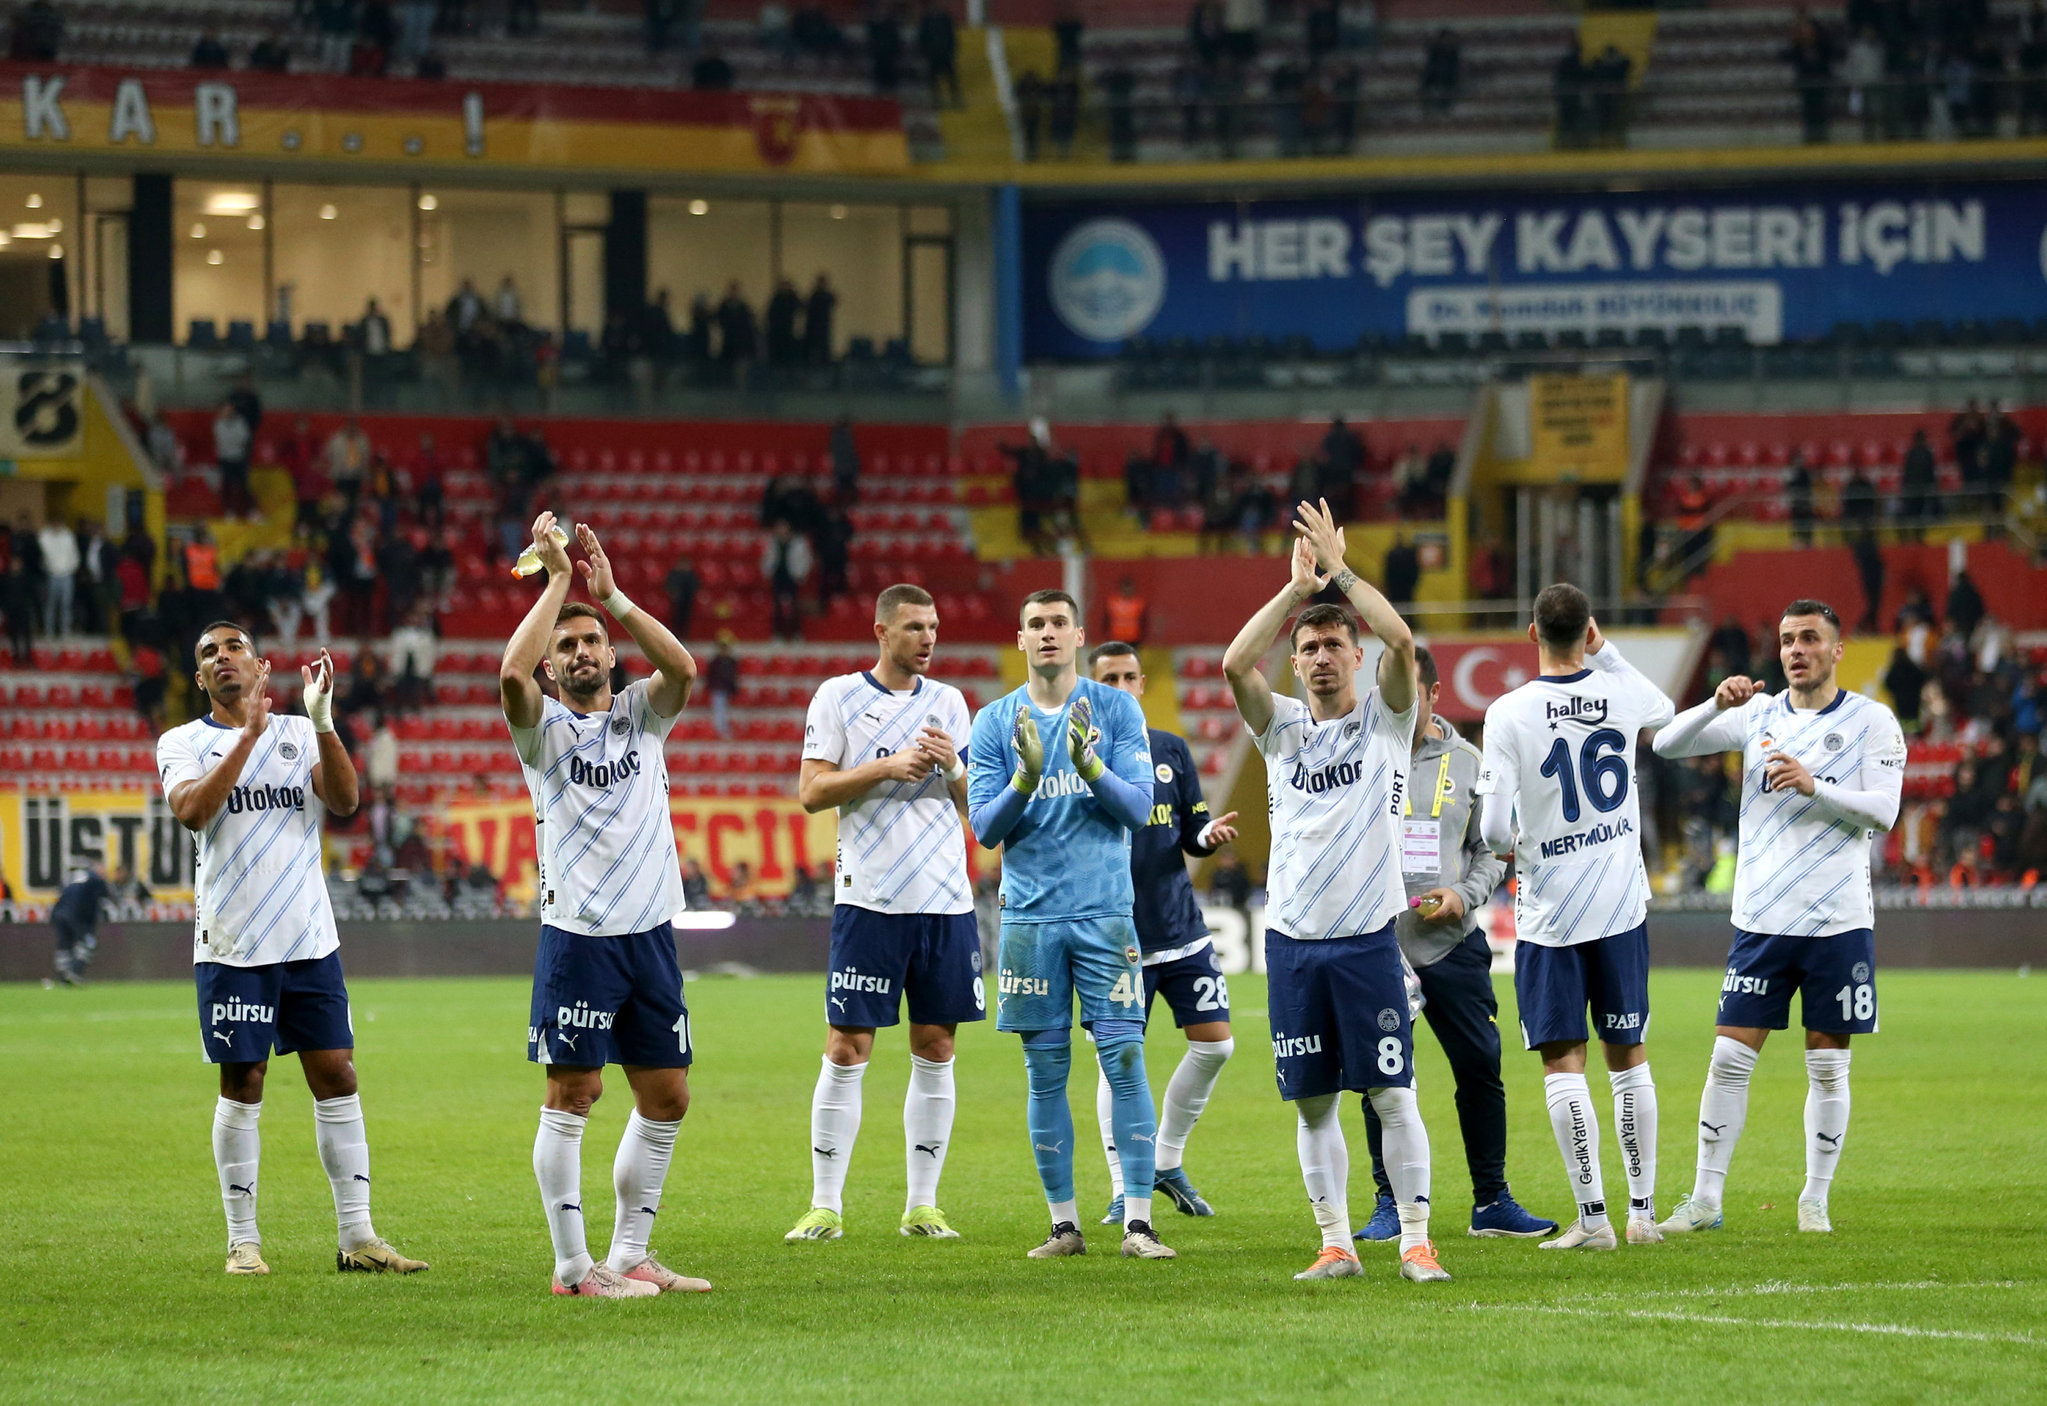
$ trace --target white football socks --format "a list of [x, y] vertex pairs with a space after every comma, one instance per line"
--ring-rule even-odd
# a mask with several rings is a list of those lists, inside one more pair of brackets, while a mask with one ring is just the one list
[[1700, 1104], [1698, 1156], [1692, 1199], [1702, 1205], [1722, 1207], [1726, 1176], [1747, 1116], [1750, 1079], [1760, 1052], [1731, 1037], [1716, 1036]]
[[1114, 1141], [1114, 1094], [1105, 1074], [1098, 1073], [1096, 1108], [1099, 1130], [1109, 1170], [1112, 1198], [1121, 1197], [1126, 1193], [1120, 1157]]
[[1613, 1098], [1617, 1141], [1622, 1155], [1629, 1196], [1628, 1217], [1654, 1221], [1658, 1119], [1658, 1102], [1649, 1064], [1645, 1062], [1629, 1069], [1608, 1072]]
[[648, 1247], [681, 1121], [655, 1121], [644, 1118], [636, 1108], [630, 1114], [614, 1160], [614, 1186], [616, 1197], [614, 1232], [607, 1261], [610, 1268], [624, 1274], [648, 1258]]
[[315, 1101], [316, 1138], [320, 1159], [331, 1184], [336, 1211], [338, 1243], [342, 1250], [354, 1250], [376, 1238], [371, 1224], [369, 1159], [359, 1095]]
[[1851, 1100], [1849, 1083], [1850, 1049], [1811, 1049], [1806, 1051], [1809, 1087], [1804, 1113], [1804, 1124], [1807, 1146], [1807, 1177], [1801, 1200], [1826, 1204], [1848, 1126]]
[[1186, 1051], [1170, 1079], [1160, 1106], [1156, 1150], [1156, 1169], [1162, 1173], [1182, 1166], [1185, 1144], [1207, 1104], [1223, 1068], [1235, 1050], [1233, 1037], [1218, 1041], [1189, 1041]]
[[1347, 1147], [1338, 1117], [1339, 1094], [1297, 1100], [1297, 1148], [1304, 1181], [1324, 1247], [1351, 1250], [1351, 1225], [1347, 1203], [1349, 1162]]
[[212, 1145], [227, 1224], [229, 1244], [249, 1242], [261, 1244], [256, 1222], [257, 1179], [260, 1157], [259, 1121], [262, 1102], [244, 1103], [221, 1097], [217, 1101], [212, 1130]]
[[594, 1263], [588, 1253], [580, 1189], [580, 1149], [587, 1118], [567, 1111], [542, 1108], [534, 1149], [534, 1168], [555, 1254], [555, 1271], [558, 1282], [571, 1287], [581, 1282], [591, 1271]]
[[912, 1067], [904, 1107], [905, 1150], [907, 1170], [906, 1212], [925, 1206], [936, 1207], [938, 1186], [953, 1126], [956, 1103], [953, 1060], [933, 1061], [911, 1054]]
[[1431, 1151], [1413, 1087], [1384, 1087], [1371, 1089], [1367, 1096], [1381, 1124], [1381, 1155], [1395, 1199], [1401, 1227], [1399, 1249], [1401, 1253], [1427, 1243], [1431, 1182]]
[[1544, 1077], [1545, 1096], [1556, 1140], [1560, 1150], [1581, 1224], [1590, 1231], [1609, 1224], [1599, 1161], [1599, 1129], [1590, 1099], [1587, 1077], [1582, 1073], [1556, 1073]]
[[862, 1113], [861, 1086], [867, 1063], [841, 1067], [825, 1056], [813, 1097], [812, 1115], [813, 1207], [839, 1212], [851, 1154], [858, 1134]]

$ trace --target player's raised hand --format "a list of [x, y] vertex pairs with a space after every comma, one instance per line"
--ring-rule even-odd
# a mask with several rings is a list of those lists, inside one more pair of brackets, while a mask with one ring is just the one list
[[1232, 811], [1217, 817], [1206, 827], [1208, 844], [1215, 847], [1234, 842], [1238, 837], [1238, 832], [1233, 822], [1237, 819], [1238, 812]]
[[1020, 702], [1013, 727], [1012, 744], [1019, 763], [1014, 781], [1018, 789], [1027, 794], [1033, 793], [1044, 768], [1044, 751], [1042, 741], [1028, 702]]
[[540, 561], [550, 578], [570, 571], [570, 562], [564, 544], [556, 539], [557, 522], [554, 512], [544, 510], [536, 519], [532, 528], [532, 539]]
[[1304, 501], [1297, 505], [1296, 530], [1312, 549], [1317, 568], [1326, 576], [1333, 576], [1345, 569], [1346, 542], [1342, 528], [1338, 526], [1326, 500], [1322, 498], [1315, 505]]
[[266, 695], [270, 672], [270, 665], [267, 660], [258, 660], [254, 678], [247, 692], [247, 714], [243, 730], [244, 735], [251, 740], [259, 738], [267, 728], [272, 706], [271, 699]]
[[1075, 700], [1068, 712], [1067, 737], [1069, 755], [1076, 770], [1085, 782], [1094, 782], [1107, 768], [1094, 749], [1095, 731], [1092, 725], [1090, 700], [1084, 696]]
[[302, 696], [308, 717], [318, 733], [333, 732], [333, 665], [330, 653], [324, 647], [313, 664], [302, 666], [303, 691]]
[[1305, 537], [1297, 537], [1294, 542], [1291, 560], [1291, 587], [1296, 598], [1303, 600], [1311, 598], [1327, 586], [1328, 577], [1318, 571], [1313, 551]]
[[1723, 710], [1743, 705], [1755, 696], [1759, 690], [1757, 683], [1747, 676], [1735, 675], [1722, 680], [1714, 694], [1716, 709]]
[[587, 524], [580, 524], [575, 528], [577, 540], [585, 552], [587, 560], [577, 563], [592, 598], [600, 602], [609, 599], [616, 589], [614, 574], [611, 565], [595, 531]]

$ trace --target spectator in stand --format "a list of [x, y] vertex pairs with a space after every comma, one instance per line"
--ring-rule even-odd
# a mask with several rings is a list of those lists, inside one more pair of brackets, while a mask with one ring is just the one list
[[387, 794], [398, 784], [400, 772], [400, 742], [387, 713], [372, 711], [369, 735], [363, 751], [364, 762], [363, 779], [366, 785], [381, 794]]
[[1048, 91], [1046, 81], [1034, 70], [1027, 70], [1015, 79], [1013, 86], [1024, 161], [1035, 162], [1040, 158], [1040, 140]]
[[322, 68], [331, 72], [345, 72], [349, 70], [357, 29], [357, 8], [354, 0], [312, 0], [312, 20], [319, 39], [319, 61]]
[[1056, 539], [1048, 529], [1045, 519], [1051, 510], [1051, 499], [1054, 489], [1048, 424], [1041, 418], [1032, 420], [1030, 438], [1021, 446], [1001, 445], [1000, 452], [1013, 460], [1012, 489], [1018, 512], [1018, 533], [1036, 556], [1046, 556], [1056, 550]]
[[523, 325], [523, 304], [521, 295], [512, 273], [506, 272], [502, 277], [493, 297], [492, 311], [499, 322], [509, 325]]
[[1257, 58], [1260, 34], [1266, 21], [1266, 0], [1222, 0], [1222, 20], [1223, 34], [1222, 57], [1226, 63], [1233, 60], [1237, 65], [1248, 65]]
[[1062, 71], [1052, 82], [1048, 91], [1048, 135], [1061, 161], [1070, 159], [1079, 121], [1080, 89], [1077, 69]]
[[1973, 634], [1986, 615], [1984, 599], [1967, 570], [1957, 572], [1950, 586], [1946, 607], [1949, 623], [1957, 636], [1966, 642]]
[[336, 490], [341, 492], [351, 512], [361, 494], [365, 478], [371, 465], [372, 447], [370, 440], [354, 416], [350, 416], [330, 434], [325, 446], [326, 467], [327, 475]]
[[1138, 591], [1134, 579], [1126, 575], [1120, 579], [1116, 593], [1105, 601], [1103, 612], [1104, 628], [1107, 639], [1141, 647], [1148, 633], [1148, 603]]
[[1841, 498], [1841, 519], [1843, 528], [1851, 533], [1872, 531], [1875, 527], [1879, 511], [1878, 495], [1875, 486], [1859, 462], [1851, 470], [1849, 478], [1843, 487]]
[[706, 667], [705, 684], [710, 698], [714, 730], [720, 738], [729, 739], [731, 735], [730, 708], [740, 683], [740, 662], [732, 650], [733, 637], [730, 631], [720, 631], [717, 651]]
[[260, 548], [246, 552], [228, 571], [224, 583], [224, 590], [234, 616], [260, 635], [267, 632], [272, 582], [266, 555]]
[[159, 411], [150, 417], [145, 434], [145, 446], [155, 467], [174, 483], [182, 477], [185, 464], [184, 444]]
[[151, 643], [136, 645], [131, 656], [131, 669], [134, 704], [138, 714], [156, 731], [162, 731], [165, 717], [165, 703], [168, 685], [168, 668], [165, 655]]
[[846, 509], [835, 502], [824, 511], [823, 519], [815, 534], [818, 580], [819, 610], [827, 609], [835, 598], [846, 593], [849, 588], [850, 546], [855, 534], [855, 527]]
[[148, 567], [128, 552], [120, 552], [115, 567], [119, 596], [119, 614], [122, 637], [133, 647], [142, 639], [151, 596]]
[[4, 614], [13, 664], [25, 667], [32, 665], [34, 622], [37, 611], [35, 584], [26, 561], [17, 553], [10, 556], [0, 580], [0, 614]]
[[249, 520], [254, 518], [254, 501], [249, 490], [249, 478], [252, 438], [248, 422], [229, 401], [223, 400], [212, 423], [215, 463], [219, 477], [221, 501], [225, 515], [231, 519]]
[[1082, 67], [1085, 24], [1078, 0], [1060, 0], [1052, 26], [1055, 48], [1055, 69], [1059, 74], [1078, 73]]
[[1403, 532], [1398, 532], [1392, 545], [1387, 549], [1383, 569], [1384, 590], [1388, 601], [1396, 605], [1409, 605], [1414, 601], [1421, 574], [1421, 568], [1418, 551]]
[[401, 710], [417, 711], [431, 701], [439, 642], [431, 607], [427, 601], [418, 601], [410, 607], [401, 626], [391, 632], [388, 643], [395, 704]]
[[767, 304], [765, 320], [767, 354], [770, 364], [779, 367], [793, 366], [801, 359], [802, 343], [799, 337], [798, 322], [803, 306], [803, 297], [787, 277], [780, 279]]
[[41, 562], [44, 612], [43, 634], [52, 640], [72, 633], [77, 573], [81, 564], [77, 533], [71, 527], [52, 518], [37, 534]]
[[1902, 464], [1899, 515], [1906, 521], [1906, 530], [1911, 539], [1917, 541], [1923, 538], [1923, 521], [1930, 518], [1936, 520], [1942, 515], [1937, 493], [1938, 484], [1935, 460], [1924, 428], [1915, 430]]
[[772, 606], [772, 631], [777, 639], [787, 641], [802, 639], [801, 587], [813, 569], [813, 555], [809, 542], [796, 534], [787, 520], [778, 519], [771, 526], [760, 557], [759, 570], [770, 591]]
[[709, 883], [699, 862], [693, 856], [681, 860], [681, 873], [682, 891], [685, 907], [693, 912], [708, 907], [712, 902]]
[[1878, 633], [1882, 630], [1879, 614], [1887, 571], [1885, 559], [1873, 530], [1865, 527], [1853, 534], [1850, 544], [1865, 600], [1864, 611], [1855, 628], [1857, 633]]
[[1859, 120], [1864, 141], [1876, 141], [1882, 133], [1883, 87], [1885, 76], [1885, 48], [1875, 29], [1867, 25], [1856, 30], [1847, 47], [1841, 77], [1847, 86], [1848, 115]]
[[893, 5], [884, 3], [866, 24], [867, 51], [873, 85], [877, 93], [884, 96], [893, 96], [899, 87], [903, 46], [900, 11]]
[[1979, 483], [1982, 476], [1982, 461], [1987, 438], [1987, 421], [1976, 398], [1966, 400], [1964, 409], [1952, 417], [1948, 429], [1952, 458], [1965, 490], [1973, 490]]
[[189, 64], [191, 68], [203, 70], [226, 70], [232, 66], [230, 54], [211, 26], [203, 29], [190, 55]]
[[1833, 41], [1826, 31], [1801, 8], [1794, 22], [1789, 42], [1780, 57], [1791, 66], [1799, 93], [1804, 139], [1809, 145], [1828, 141], [1832, 102], [1833, 69], [1836, 62]]
[[1752, 647], [1748, 632], [1736, 616], [1729, 614], [1708, 638], [1708, 678], [1716, 688], [1719, 681], [1731, 676], [1748, 676], [1752, 660]]
[[1556, 110], [1555, 141], [1560, 148], [1575, 148], [1589, 145], [1592, 127], [1589, 120], [1588, 101], [1592, 75], [1585, 61], [1578, 36], [1574, 33], [1566, 42], [1565, 49], [1554, 67], [1552, 82]]
[[1188, 27], [1188, 44], [1198, 70], [1210, 70], [1220, 61], [1226, 42], [1225, 20], [1221, 0], [1196, 0], [1189, 12]]
[[837, 296], [827, 274], [819, 272], [807, 299], [804, 323], [804, 340], [807, 361], [813, 365], [830, 365], [836, 356], [833, 329]]
[[1982, 452], [1983, 469], [1981, 486], [1984, 494], [1982, 512], [1996, 520], [2003, 512], [2002, 498], [2008, 491], [2016, 473], [2021, 444], [2021, 431], [2016, 422], [2004, 412], [1998, 403], [1993, 402], [1986, 420], [1985, 443]]
[[729, 282], [723, 299], [717, 307], [716, 316], [720, 337], [719, 357], [732, 383], [742, 385], [745, 365], [753, 361], [758, 355], [756, 318], [752, 308], [744, 299], [741, 283], [734, 279]]
[[1785, 481], [1792, 538], [1799, 548], [1810, 549], [1813, 543], [1815, 515], [1813, 493], [1815, 485], [1802, 448], [1793, 451]]
[[949, 8], [938, 0], [924, 0], [917, 28], [916, 45], [925, 67], [933, 105], [957, 108], [963, 106], [957, 70], [957, 33], [954, 20]]
[[1173, 511], [1185, 500], [1185, 478], [1193, 456], [1191, 442], [1172, 411], [1167, 411], [1155, 432], [1138, 502], [1139, 508]]
[[1128, 66], [1118, 65], [1098, 75], [1108, 121], [1110, 156], [1111, 161], [1126, 163], [1136, 161], [1138, 153], [1138, 129], [1135, 97], [1137, 76]]
[[680, 557], [666, 577], [665, 587], [670, 609], [669, 625], [678, 638], [685, 639], [690, 638], [700, 581], [690, 557]]
[[1420, 81], [1421, 104], [1424, 112], [1436, 115], [1446, 114], [1457, 100], [1461, 89], [1461, 42], [1454, 30], [1444, 27], [1431, 39], [1426, 49]]
[[862, 464], [850, 415], [842, 414], [834, 423], [830, 433], [829, 446], [833, 497], [837, 503], [849, 507], [858, 502]]
[[13, 16], [9, 47], [9, 58], [15, 62], [46, 63], [57, 61], [65, 36], [65, 20], [48, 0], [32, 0]]
[[1610, 42], [1586, 67], [1593, 126], [1601, 143], [1610, 146], [1624, 145], [1626, 121], [1629, 103], [1628, 90], [1632, 74], [1633, 60]]

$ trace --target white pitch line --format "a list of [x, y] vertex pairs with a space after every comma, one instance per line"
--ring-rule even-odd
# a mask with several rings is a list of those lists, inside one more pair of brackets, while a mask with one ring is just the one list
[[1788, 1281], [1767, 1281], [1753, 1285], [1722, 1288], [1646, 1289], [1627, 1294], [1609, 1293], [1581, 1296], [1590, 1299], [1611, 1300], [1653, 1297], [1709, 1298], [1813, 1294], [1852, 1291], [1908, 1292], [1950, 1290], [2015, 1289], [2021, 1287], [2019, 1281], [1947, 1281], [1922, 1280], [1868, 1283], [1799, 1284]]
[[1814, 1331], [1833, 1331], [1890, 1336], [1965, 1341], [2008, 1343], [2032, 1346], [2044, 1345], [2042, 1340], [2029, 1335], [1926, 1328], [1898, 1324], [1761, 1319], [1724, 1315], [1695, 1314], [1676, 1311], [1637, 1309], [1604, 1310], [1553, 1305], [1473, 1305], [1485, 1309], [1503, 1309], [1586, 1317], [1621, 1317], [1634, 1319], [1751, 1328], [1775, 1328]]

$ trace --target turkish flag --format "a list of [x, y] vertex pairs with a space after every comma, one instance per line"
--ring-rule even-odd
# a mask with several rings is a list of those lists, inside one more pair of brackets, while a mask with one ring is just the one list
[[1536, 670], [1535, 648], [1524, 639], [1505, 638], [1493, 640], [1429, 642], [1429, 650], [1435, 661], [1442, 687], [1436, 711], [1445, 718], [1459, 722], [1480, 722], [1491, 702], [1534, 678]]

